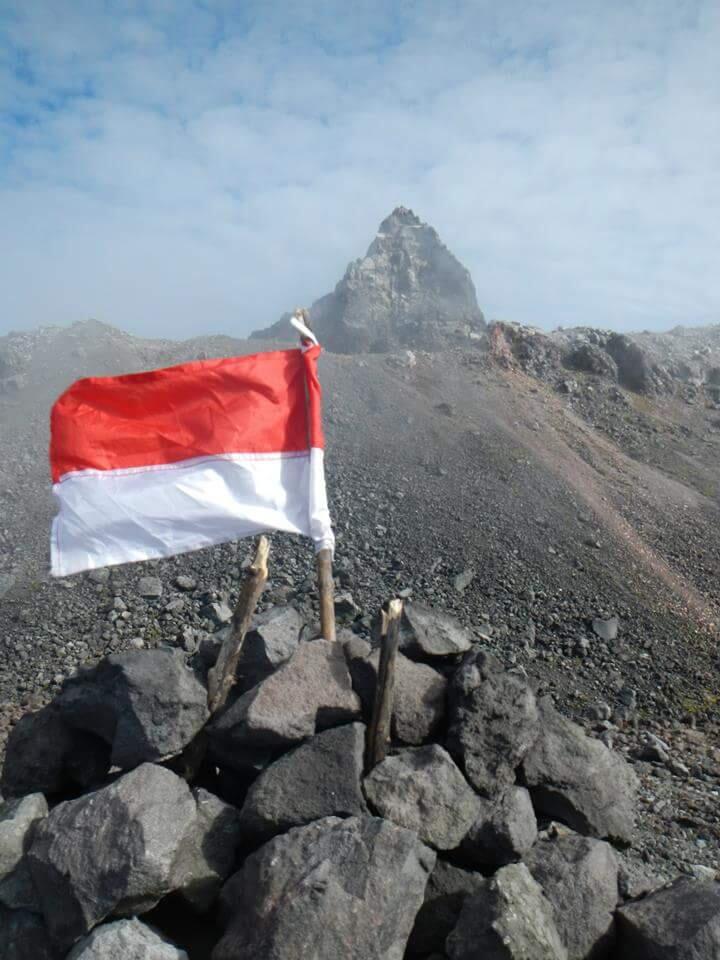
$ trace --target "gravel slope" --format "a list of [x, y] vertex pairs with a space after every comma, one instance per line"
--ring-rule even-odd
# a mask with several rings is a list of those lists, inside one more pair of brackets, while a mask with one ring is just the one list
[[[363, 632], [381, 601], [401, 589], [454, 612], [508, 663], [517, 663], [570, 714], [634, 757], [645, 790], [639, 851], [660, 871], [719, 865], [717, 807], [720, 790], [718, 625], [720, 621], [720, 509], [718, 505], [720, 413], [678, 395], [654, 400], [620, 390], [586, 374], [573, 374], [578, 388], [570, 395], [556, 391], [554, 382], [489, 364], [476, 350], [431, 355], [323, 356], [321, 373], [325, 391], [329, 490], [338, 535], [337, 586], [353, 594], [347, 617]], [[170, 643], [191, 650], [218, 625], [206, 615], [209, 601], [234, 598], [248, 543], [232, 544], [155, 564], [142, 564], [53, 582], [46, 576], [48, 527], [53, 510], [47, 479], [47, 414], [54, 397], [77, 376], [132, 371], [202, 356], [253, 352], [263, 345], [213, 336], [182, 344], [140, 341], [100, 324], [82, 324], [26, 336], [19, 347], [22, 384], [0, 400], [0, 738], [23, 710], [46, 699], [77, 663], [129, 645]], [[265, 603], [293, 602], [311, 617], [315, 615], [310, 547], [289, 537], [273, 536], [272, 581]], [[667, 761], [645, 761], [647, 733], [659, 735], [669, 747]], [[138, 581], [147, 574], [161, 578], [164, 593], [155, 601], [139, 596]], [[617, 639], [604, 641], [592, 628], [594, 618], [619, 620]], [[195, 587], [180, 589], [175, 579], [181, 574], [193, 579]]]

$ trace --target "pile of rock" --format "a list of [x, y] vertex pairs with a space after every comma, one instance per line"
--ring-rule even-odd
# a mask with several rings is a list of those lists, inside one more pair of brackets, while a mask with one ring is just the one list
[[406, 607], [397, 666], [392, 750], [372, 771], [365, 766], [366, 729], [378, 668], [378, 652], [349, 631], [336, 642], [303, 639], [297, 612], [281, 606], [260, 617], [243, 650], [234, 697], [218, 715], [209, 719], [204, 678], [217, 647], [202, 649], [190, 664], [179, 651], [160, 649], [113, 654], [69, 679], [51, 705], [19, 721], [9, 740], [1, 787], [8, 799], [0, 809], [0, 955], [11, 960], [211, 957], [215, 960], [250, 958], [442, 958], [629, 958], [717, 957], [720, 940], [720, 884], [685, 879], [656, 890], [629, 871], [618, 848], [631, 843], [636, 800], [636, 778], [623, 759], [559, 714], [549, 700], [537, 700], [521, 669], [505, 671], [457, 621], [415, 603]]

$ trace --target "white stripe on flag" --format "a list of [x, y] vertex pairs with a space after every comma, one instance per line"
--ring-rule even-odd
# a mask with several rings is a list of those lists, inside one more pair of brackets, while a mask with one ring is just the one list
[[131, 469], [69, 473], [52, 487], [60, 508], [53, 522], [51, 545], [51, 568], [53, 576], [66, 576], [79, 571], [135, 561], [165, 557], [276, 529], [313, 537], [316, 550], [334, 547], [325, 491], [323, 450], [314, 448], [307, 453], [248, 455], [224, 455], [183, 461], [179, 463]]

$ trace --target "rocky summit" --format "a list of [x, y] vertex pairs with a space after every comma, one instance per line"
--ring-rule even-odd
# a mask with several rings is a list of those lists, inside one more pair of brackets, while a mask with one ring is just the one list
[[[369, 735], [376, 681], [358, 667], [358, 636], [346, 629], [334, 644], [320, 638], [278, 648], [278, 633], [293, 607], [277, 604], [275, 616], [257, 615], [254, 630], [272, 644], [278, 656], [249, 691], [236, 690], [219, 714], [188, 717], [188, 678], [207, 696], [205, 678], [218, 646], [186, 658], [186, 696], [166, 697], [157, 684], [158, 671], [179, 671], [179, 654], [161, 666], [157, 650], [136, 649], [107, 657], [65, 682], [57, 697], [24, 721], [48, 714], [66, 733], [65, 759], [75, 770], [75, 779], [50, 781], [35, 759], [49, 727], [20, 721], [9, 738], [1, 784], [9, 799], [0, 804], [0, 956], [16, 960], [116, 960], [121, 957], [149, 960], [286, 960], [354, 958], [358, 960], [655, 960], [716, 960], [720, 922], [720, 886], [707, 875], [665, 883], [630, 857], [639, 806], [639, 782], [627, 759], [559, 714], [547, 699], [538, 704], [529, 678], [484, 653], [481, 639], [473, 637], [466, 652], [408, 647], [407, 662], [445, 681], [451, 724], [432, 723], [438, 704], [418, 695], [414, 711], [426, 721], [393, 733], [385, 759], [372, 763]], [[121, 738], [124, 768], [120, 770], [108, 751], [103, 766], [86, 738], [91, 716], [115, 754]], [[451, 615], [426, 605], [421, 613], [424, 633], [463, 631]], [[397, 692], [419, 691], [416, 678], [405, 667]], [[230, 748], [214, 749], [229, 727], [236, 733]], [[158, 757], [158, 723], [165, 756]], [[291, 732], [292, 716], [303, 719]]]
[[[409, 208], [397, 207], [382, 223], [365, 256], [352, 262], [333, 292], [317, 300], [310, 309], [311, 325], [325, 347], [336, 353], [386, 352], [403, 346], [433, 349], [479, 337], [485, 326], [470, 273], [443, 244], [434, 228], [424, 223]], [[251, 334], [254, 338], [287, 340], [290, 329], [286, 316], [272, 326]]]

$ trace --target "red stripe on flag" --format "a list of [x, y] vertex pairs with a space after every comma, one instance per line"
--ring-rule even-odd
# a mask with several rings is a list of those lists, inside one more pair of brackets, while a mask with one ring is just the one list
[[86, 469], [111, 470], [173, 463], [196, 457], [235, 453], [289, 453], [323, 446], [320, 412], [320, 389], [315, 366], [321, 347], [313, 347], [303, 353], [298, 349], [200, 361], [143, 373], [76, 381], [57, 401], [52, 409], [50, 458], [53, 482], [58, 482], [65, 474]]

